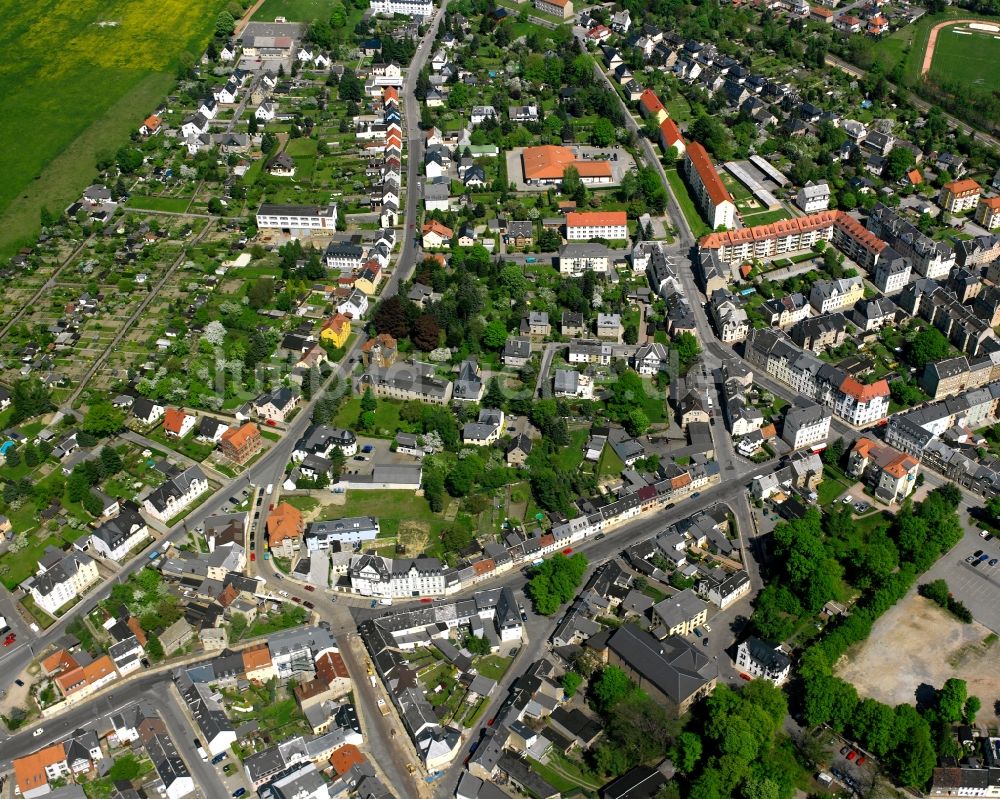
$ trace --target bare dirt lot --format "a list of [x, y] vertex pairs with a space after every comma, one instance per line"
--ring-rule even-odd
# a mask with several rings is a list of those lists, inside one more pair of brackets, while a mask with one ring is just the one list
[[877, 621], [867, 641], [838, 664], [837, 675], [854, 684], [860, 694], [893, 705], [904, 703], [915, 704], [915, 691], [924, 684], [939, 688], [949, 677], [959, 677], [967, 682], [969, 694], [979, 696], [983, 708], [977, 717], [977, 723], [997, 728], [999, 721], [993, 706], [1000, 697], [1000, 676], [994, 668], [1000, 643], [985, 642], [991, 631], [978, 623], [964, 624], [916, 593], [911, 593]]

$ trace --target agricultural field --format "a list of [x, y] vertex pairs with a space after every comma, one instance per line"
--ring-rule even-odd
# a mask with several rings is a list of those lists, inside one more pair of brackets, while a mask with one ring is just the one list
[[4, 86], [4, 113], [0, 118], [0, 141], [18, 143], [18, 156], [0, 162], [0, 258], [10, 255], [18, 246], [28, 243], [38, 228], [40, 208], [63, 210], [91, 180], [98, 157], [114, 152], [145, 115], [155, 110], [174, 82], [178, 65], [186, 53], [192, 60], [207, 42], [224, 0], [40, 0], [36, 3], [6, 4], [0, 42], [5, 52], [18, 54], [0, 65], [0, 81]]
[[994, 33], [970, 31], [969, 27], [956, 25], [940, 30], [937, 37], [930, 73], [931, 77], [938, 80], [958, 81], [980, 90], [992, 92], [1000, 90], [1000, 71], [997, 67], [1000, 62], [1000, 41]]

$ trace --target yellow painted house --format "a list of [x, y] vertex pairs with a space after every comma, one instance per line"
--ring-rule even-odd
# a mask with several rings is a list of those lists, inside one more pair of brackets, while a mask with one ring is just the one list
[[329, 343], [338, 348], [344, 346], [351, 332], [351, 326], [350, 319], [343, 314], [339, 313], [326, 321], [323, 325], [320, 334], [321, 340], [325, 343]]

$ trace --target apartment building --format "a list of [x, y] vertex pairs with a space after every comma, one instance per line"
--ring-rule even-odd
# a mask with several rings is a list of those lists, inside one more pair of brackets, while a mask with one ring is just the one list
[[614, 260], [614, 253], [607, 246], [594, 242], [578, 242], [564, 245], [559, 254], [559, 269], [561, 274], [574, 277], [578, 277], [589, 271], [605, 275], [610, 269]]
[[533, 5], [538, 10], [552, 15], [564, 20], [572, 18], [574, 13], [572, 0], [534, 0]]
[[457, 580], [455, 573], [451, 572], [437, 558], [421, 557], [414, 559], [391, 559], [372, 554], [363, 554], [352, 557], [349, 572], [353, 592], [363, 595], [389, 598], [443, 595], [446, 591], [446, 575], [453, 580]]
[[135, 505], [126, 502], [118, 516], [102, 523], [91, 535], [89, 540], [91, 549], [104, 558], [119, 562], [137, 546], [148, 538], [148, 528]]
[[374, 540], [378, 537], [380, 530], [379, 522], [377, 518], [370, 516], [362, 517], [346, 517], [338, 519], [318, 521], [310, 523], [306, 529], [304, 540], [309, 551], [328, 550], [335, 543], [342, 546], [348, 545], [353, 546], [362, 542]]
[[733, 228], [736, 224], [736, 207], [732, 197], [722, 182], [707, 152], [699, 142], [691, 142], [686, 148], [684, 156], [684, 170], [689, 183], [694, 191], [696, 200], [703, 215], [713, 229], [721, 228]]
[[243, 465], [253, 458], [263, 447], [263, 440], [259, 430], [255, 424], [248, 422], [238, 428], [229, 428], [223, 433], [219, 445], [221, 453], [231, 461], [239, 465]]
[[886, 295], [897, 293], [903, 290], [909, 281], [911, 270], [911, 261], [888, 246], [882, 253], [876, 264], [873, 279], [874, 284]]
[[335, 232], [338, 214], [338, 206], [334, 203], [324, 206], [306, 206], [263, 203], [256, 213], [256, 226], [261, 231], [278, 231], [296, 236], [322, 232]]
[[825, 443], [828, 437], [832, 418], [832, 414], [829, 409], [818, 404], [798, 397], [795, 403], [787, 409], [784, 418], [781, 438], [794, 449], [799, 449]]
[[432, 0], [369, 0], [369, 5], [372, 15], [392, 17], [398, 14], [414, 18], [428, 18], [433, 14], [434, 6]]
[[826, 211], [807, 216], [784, 220], [768, 224], [712, 233], [705, 236], [699, 241], [699, 249], [717, 251], [719, 259], [726, 264], [740, 264], [754, 259], [767, 260], [810, 249], [820, 241], [832, 241], [835, 221], [839, 212]]
[[970, 389], [981, 387], [1000, 379], [1000, 352], [993, 352], [970, 361], [965, 355], [940, 361], [927, 363], [919, 380], [921, 388], [936, 401]]
[[628, 240], [627, 215], [625, 211], [602, 212], [594, 211], [592, 212], [571, 212], [566, 215], [566, 241], [588, 241], [592, 239], [619, 240]]
[[164, 523], [186, 509], [209, 488], [208, 480], [199, 465], [190, 467], [164, 482], [144, 500], [144, 509], [150, 516]]
[[873, 490], [877, 498], [890, 503], [901, 502], [914, 491], [920, 463], [916, 458], [879, 441], [862, 436], [856, 441], [849, 454], [847, 469], [847, 473], [854, 478], [864, 478]]
[[948, 243], [936, 241], [922, 233], [911, 223], [894, 210], [880, 203], [873, 208], [866, 222], [868, 230], [887, 243], [897, 252], [909, 260], [914, 271], [926, 278], [937, 279], [947, 276], [956, 263], [956, 253]]
[[754, 679], [765, 679], [779, 686], [786, 682], [790, 673], [791, 661], [788, 655], [775, 645], [752, 636], [746, 640], [740, 643], [737, 649], [736, 669]]
[[809, 297], [810, 303], [818, 313], [826, 314], [850, 310], [864, 295], [864, 284], [862, 278], [857, 277], [832, 280], [822, 280], [814, 282]]
[[966, 178], [950, 182], [943, 186], [940, 194], [939, 203], [948, 213], [959, 214], [975, 208], [980, 200], [981, 188], [975, 180]]
[[451, 400], [453, 384], [435, 377], [433, 367], [417, 362], [409, 361], [389, 368], [372, 367], [360, 377], [358, 383], [358, 392], [363, 392], [370, 387], [375, 396], [406, 400], [418, 400], [434, 404], [445, 405]]
[[707, 612], [708, 604], [699, 597], [693, 589], [686, 589], [652, 606], [653, 634], [662, 639], [674, 635], [688, 635], [707, 621]]
[[798, 190], [796, 197], [796, 204], [804, 213], [811, 214], [828, 209], [831, 195], [829, 187], [825, 181], [817, 182], [808, 181], [803, 187]]
[[750, 331], [746, 347], [746, 359], [752, 364], [763, 368], [768, 374], [793, 388], [799, 395], [830, 408], [836, 415], [854, 425], [861, 426], [879, 421], [888, 415], [889, 387], [885, 379], [869, 384], [862, 384], [842, 369], [819, 360], [816, 356], [799, 348], [781, 331], [770, 329], [755, 329]]
[[86, 590], [100, 579], [96, 562], [89, 556], [84, 553], [74, 552], [65, 553], [49, 545], [38, 563], [36, 575], [28, 580], [30, 594], [37, 605], [52, 616], [66, 604], [82, 595]]
[[1000, 197], [993, 197], [989, 198], [981, 197], [976, 208], [975, 219], [978, 223], [988, 230], [1000, 228]]

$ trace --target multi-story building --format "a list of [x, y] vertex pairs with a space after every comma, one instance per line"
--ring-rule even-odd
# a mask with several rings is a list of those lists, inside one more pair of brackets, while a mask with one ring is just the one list
[[828, 437], [832, 418], [831, 411], [827, 408], [807, 400], [797, 398], [796, 402], [786, 410], [781, 437], [793, 449], [799, 449], [825, 443]]
[[975, 218], [978, 223], [988, 230], [1000, 228], [1000, 197], [992, 197], [990, 198], [980, 197], [976, 211]]
[[148, 537], [148, 528], [135, 505], [126, 503], [117, 517], [107, 520], [90, 535], [90, 545], [93, 551], [105, 558], [118, 562]]
[[882, 251], [888, 246], [886, 242], [868, 230], [856, 219], [848, 213], [841, 211], [836, 214], [833, 235], [833, 243], [849, 258], [866, 269], [872, 269], [877, 262]]
[[432, 0], [369, 0], [369, 5], [372, 15], [379, 15], [391, 17], [397, 14], [417, 18], [428, 18], [433, 14], [434, 6]]
[[291, 558], [300, 548], [305, 527], [302, 514], [297, 508], [286, 502], [280, 502], [269, 515], [266, 523], [268, 546], [271, 552], [280, 557]]
[[406, 400], [418, 400], [434, 404], [445, 405], [451, 400], [453, 384], [435, 377], [433, 367], [417, 362], [408, 361], [388, 368], [372, 367], [358, 379], [358, 389], [362, 392], [370, 388], [375, 396]]
[[263, 439], [257, 426], [250, 421], [238, 428], [229, 428], [223, 434], [219, 444], [220, 452], [232, 462], [241, 465], [245, 464], [257, 454], [263, 447]]
[[861, 437], [856, 441], [849, 454], [847, 473], [854, 478], [864, 477], [873, 490], [877, 498], [890, 503], [901, 502], [914, 491], [919, 465], [917, 459], [890, 446], [866, 437]]
[[867, 227], [874, 235], [888, 243], [895, 251], [910, 260], [913, 270], [925, 278], [937, 279], [947, 276], [956, 263], [956, 253], [947, 243], [936, 241], [922, 233], [911, 223], [895, 211], [880, 203], [873, 209], [866, 222]]
[[688, 635], [707, 621], [707, 610], [708, 606], [696, 593], [693, 589], [687, 589], [663, 600], [652, 607], [652, 616], [654, 624], [654, 633], [663, 638], [674, 635]]
[[270, 421], [283, 423], [291, 413], [298, 405], [299, 397], [291, 388], [280, 386], [271, 391], [261, 395], [253, 401], [253, 410], [259, 418]]
[[748, 314], [738, 303], [735, 298], [731, 295], [714, 297], [709, 308], [712, 318], [720, 339], [726, 343], [736, 343], [744, 340], [749, 332], [750, 326]]
[[827, 210], [829, 206], [830, 196], [830, 190], [828, 184], [824, 181], [816, 183], [809, 181], [797, 191], [796, 204], [803, 212], [809, 214]]
[[978, 429], [1000, 413], [1000, 381], [994, 381], [982, 386], [969, 389], [960, 394], [892, 416], [885, 428], [885, 441], [892, 446], [919, 458], [931, 441], [941, 436], [952, 427]]
[[737, 649], [736, 669], [754, 679], [761, 678], [780, 686], [786, 682], [790, 673], [791, 660], [788, 655], [778, 647], [755, 637], [751, 637], [740, 643]]
[[689, 183], [694, 191], [696, 200], [703, 215], [713, 229], [722, 228], [732, 228], [736, 226], [736, 207], [733, 199], [719, 177], [707, 152], [699, 142], [691, 142], [686, 148], [684, 156], [684, 169]]
[[100, 579], [96, 562], [85, 553], [75, 552], [64, 553], [50, 545], [45, 551], [38, 563], [36, 575], [30, 579], [30, 593], [36, 604], [52, 616], [61, 608], [84, 593], [88, 588]]
[[275, 230], [296, 236], [322, 232], [335, 232], [339, 207], [335, 204], [324, 206], [308, 206], [284, 205], [263, 203], [256, 213], [256, 225], [259, 230]]
[[571, 19], [574, 13], [572, 0], [534, 0], [533, 6], [540, 11], [553, 15], [561, 19]]
[[610, 343], [594, 339], [571, 339], [569, 347], [568, 360], [570, 364], [591, 364], [610, 365], [612, 356], [612, 347]]
[[559, 269], [561, 274], [576, 277], [580, 276], [589, 271], [605, 275], [611, 267], [615, 255], [607, 246], [594, 242], [581, 242], [579, 243], [568, 243], [559, 252]]
[[975, 180], [967, 178], [946, 183], [942, 188], [939, 203], [948, 213], [959, 214], [972, 209], [978, 204], [981, 193], [981, 188]]
[[194, 465], [164, 482], [144, 500], [144, 510], [152, 517], [162, 522], [166, 522], [186, 509], [209, 488], [207, 477], [198, 465]]
[[363, 595], [390, 598], [443, 595], [447, 588], [447, 577], [457, 581], [456, 573], [448, 571], [439, 559], [426, 557], [411, 559], [392, 559], [370, 554], [364, 554], [353, 557], [349, 569], [349, 574], [353, 591]]
[[571, 212], [566, 215], [566, 241], [588, 241], [592, 239], [619, 240], [624, 240], [628, 239], [627, 216], [625, 211], [595, 212]]
[[324, 425], [311, 425], [296, 444], [291, 456], [293, 461], [300, 462], [310, 455], [316, 455], [328, 459], [335, 448], [340, 450], [344, 456], [350, 457], [357, 453], [357, 438], [352, 431], [339, 428], [334, 428]]
[[770, 325], [784, 329], [810, 316], [812, 308], [805, 296], [798, 292], [765, 301], [761, 307], [762, 312], [770, 315]]
[[462, 432], [462, 440], [463, 444], [474, 446], [489, 446], [499, 440], [505, 429], [505, 416], [502, 410], [487, 408], [481, 409], [475, 422], [468, 422], [463, 425]]
[[834, 280], [822, 280], [814, 282], [809, 297], [810, 303], [817, 312], [824, 314], [850, 310], [864, 295], [864, 282], [859, 276]]
[[964, 356], [927, 363], [919, 380], [921, 386], [935, 401], [1000, 380], [1000, 352], [993, 352], [971, 360]]
[[886, 295], [897, 293], [903, 289], [908, 283], [911, 271], [911, 265], [909, 260], [888, 246], [881, 254], [875, 266], [873, 283]]
[[348, 517], [332, 520], [317, 521], [309, 524], [305, 532], [305, 539], [306, 547], [310, 552], [329, 549], [334, 542], [342, 545], [354, 545], [377, 538], [380, 531], [378, 519], [370, 516]]
[[789, 334], [793, 342], [804, 349], [819, 353], [829, 348], [838, 347], [845, 340], [847, 332], [847, 323], [845, 317], [840, 313], [824, 313], [810, 318], [803, 319], [792, 326], [789, 330]]
[[700, 251], [716, 251], [720, 260], [727, 264], [740, 264], [755, 259], [763, 260], [780, 257], [791, 253], [808, 250], [821, 241], [830, 241], [833, 237], [835, 221], [840, 211], [825, 211], [803, 217], [799, 217], [768, 224], [712, 233], [705, 236], [699, 241]]
[[783, 332], [771, 329], [753, 329], [747, 338], [746, 359], [753, 365], [763, 367], [768, 374], [793, 388], [797, 394], [830, 408], [838, 416], [856, 426], [868, 425], [887, 417], [889, 403], [889, 386], [885, 379], [869, 384], [862, 384], [842, 369], [819, 360], [816, 356], [797, 347]]

